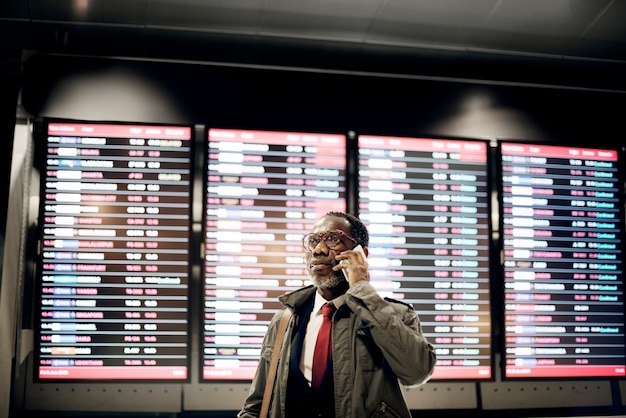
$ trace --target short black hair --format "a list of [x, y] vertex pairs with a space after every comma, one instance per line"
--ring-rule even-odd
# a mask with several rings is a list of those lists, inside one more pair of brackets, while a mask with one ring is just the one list
[[350, 233], [353, 238], [357, 240], [357, 243], [364, 247], [369, 247], [369, 234], [367, 229], [364, 223], [360, 219], [353, 215], [348, 213], [332, 211], [325, 214], [325, 216], [331, 216], [340, 217], [345, 219], [349, 222], [350, 226]]

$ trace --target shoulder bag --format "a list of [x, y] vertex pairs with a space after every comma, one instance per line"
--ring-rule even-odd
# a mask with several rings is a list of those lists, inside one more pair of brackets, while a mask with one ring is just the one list
[[291, 314], [291, 310], [289, 308], [285, 308], [279, 324], [269, 369], [268, 375], [261, 407], [260, 418], [266, 418], [268, 414], [269, 406], [273, 390], [274, 382], [276, 376], [279, 357], [284, 337]]

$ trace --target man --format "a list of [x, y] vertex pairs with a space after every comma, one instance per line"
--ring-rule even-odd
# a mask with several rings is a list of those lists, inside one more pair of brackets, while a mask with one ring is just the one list
[[[268, 417], [273, 418], [345, 417], [362, 418], [376, 416], [411, 417], [400, 386], [423, 384], [431, 377], [436, 361], [434, 350], [423, 335], [418, 315], [411, 306], [391, 299], [381, 298], [370, 283], [367, 260], [369, 237], [366, 227], [357, 217], [341, 212], [329, 212], [317, 222], [310, 234], [304, 236], [302, 242], [306, 252], [306, 266], [313, 284], [278, 298], [286, 306], [273, 317], [263, 343], [260, 361], [248, 397], [237, 417], [242, 418], [259, 416], [273, 349], [281, 350]], [[331, 360], [318, 390], [311, 387], [313, 360], [317, 335], [321, 322], [320, 307], [329, 300], [336, 308], [332, 317]], [[293, 312], [282, 346], [274, 347], [278, 325], [285, 308]]]

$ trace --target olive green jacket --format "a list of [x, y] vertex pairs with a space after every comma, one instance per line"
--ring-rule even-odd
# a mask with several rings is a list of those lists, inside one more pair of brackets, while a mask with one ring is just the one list
[[[336, 418], [348, 417], [355, 418], [376, 417], [377, 411], [388, 416], [411, 417], [400, 385], [413, 386], [423, 384], [429, 379], [434, 369], [436, 358], [433, 347], [422, 334], [421, 324], [417, 312], [410, 306], [401, 302], [381, 297], [369, 282], [362, 281], [351, 287], [346, 294], [345, 303], [334, 313], [332, 335], [333, 368]], [[309, 298], [314, 297], [315, 287], [309, 286], [280, 297], [281, 302], [294, 313], [287, 330], [281, 353], [268, 416], [272, 418], [284, 418], [289, 367], [290, 335], [294, 322], [298, 317], [300, 308]], [[278, 326], [284, 310], [279, 310], [272, 319], [262, 345], [261, 358], [247, 398], [242, 409], [238, 414], [238, 418], [259, 417], [264, 390]]]

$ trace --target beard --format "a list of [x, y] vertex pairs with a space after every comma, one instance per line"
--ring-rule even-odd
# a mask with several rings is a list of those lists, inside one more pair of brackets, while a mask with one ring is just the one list
[[333, 272], [325, 275], [314, 275], [310, 278], [315, 286], [320, 289], [332, 289], [337, 287], [346, 281], [346, 279], [342, 271]]

